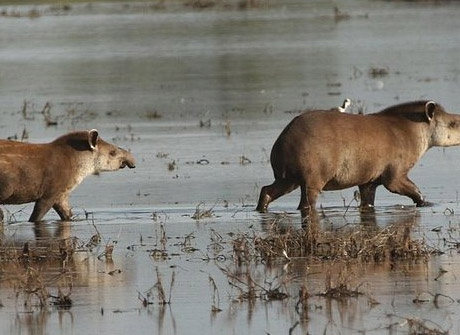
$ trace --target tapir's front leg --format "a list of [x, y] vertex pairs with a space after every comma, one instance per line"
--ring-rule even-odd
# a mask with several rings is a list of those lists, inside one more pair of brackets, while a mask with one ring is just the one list
[[406, 175], [402, 175], [397, 178], [393, 178], [388, 181], [390, 182], [384, 183], [384, 186], [390, 191], [397, 194], [404, 195], [412, 199], [418, 208], [419, 207], [429, 205], [429, 203], [425, 201], [424, 197], [418, 188]]
[[72, 214], [70, 206], [68, 200], [68, 196], [66, 195], [67, 196], [63, 196], [54, 203], [53, 208], [57, 213], [63, 221], [67, 221], [71, 220]]
[[29, 219], [29, 222], [36, 222], [41, 221], [41, 220], [46, 213], [50, 210], [53, 205], [54, 201], [54, 199], [39, 199], [35, 204], [33, 211]]
[[362, 209], [366, 209], [374, 207], [374, 203], [375, 199], [376, 189], [379, 185], [379, 183], [375, 182], [359, 185], [360, 199], [360, 208]]

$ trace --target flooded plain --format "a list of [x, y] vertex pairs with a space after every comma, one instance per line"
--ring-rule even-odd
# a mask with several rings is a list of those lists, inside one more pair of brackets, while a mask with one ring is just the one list
[[336, 107], [347, 97], [353, 99], [353, 111], [373, 112], [389, 105], [410, 100], [434, 99], [453, 113], [459, 113], [460, 4], [456, 2], [398, 2], [353, 0], [341, 2], [317, 1], [222, 1], [99, 2], [52, 5], [42, 1], [21, 5], [0, 0], [0, 137], [43, 143], [71, 130], [97, 128], [103, 138], [131, 151], [137, 160], [137, 168], [88, 177], [70, 196], [76, 220], [63, 223], [50, 211], [42, 224], [27, 223], [32, 205], [4, 206], [5, 220], [0, 241], [0, 334], [127, 334], [422, 334], [457, 334], [460, 330], [460, 259], [458, 252], [460, 245], [460, 148], [431, 149], [409, 174], [434, 207], [415, 208], [409, 199], [379, 189], [374, 213], [359, 213], [353, 189], [321, 194], [318, 215], [308, 226], [301, 226], [298, 191], [277, 200], [263, 216], [254, 210], [261, 186], [273, 182], [269, 156], [272, 144], [285, 125], [303, 109]]

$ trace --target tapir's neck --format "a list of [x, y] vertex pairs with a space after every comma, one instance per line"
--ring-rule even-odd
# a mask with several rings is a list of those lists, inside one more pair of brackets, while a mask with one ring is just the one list
[[420, 152], [420, 156], [423, 156], [424, 153], [433, 146], [432, 135], [430, 129], [427, 125], [423, 124], [419, 126], [420, 130], [420, 136], [417, 138]]
[[416, 122], [403, 118], [383, 115], [389, 123], [388, 127], [394, 129], [395, 143], [399, 143], [399, 145], [404, 145], [408, 146], [405, 150], [414, 154], [419, 158], [424, 155], [426, 151], [434, 145], [432, 137], [432, 131], [429, 124], [425, 122]]
[[80, 152], [72, 161], [72, 166], [71, 170], [72, 176], [70, 180], [71, 185], [70, 186], [72, 190], [78, 186], [83, 180], [89, 176], [98, 172], [95, 168], [92, 157], [87, 157], [92, 155], [89, 155], [85, 152]]

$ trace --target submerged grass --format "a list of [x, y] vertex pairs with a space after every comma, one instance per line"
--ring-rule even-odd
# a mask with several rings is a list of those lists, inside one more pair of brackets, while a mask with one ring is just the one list
[[306, 257], [316, 258], [320, 260], [353, 260], [365, 262], [377, 262], [401, 260], [419, 260], [427, 257], [435, 251], [427, 246], [423, 239], [416, 239], [411, 236], [415, 223], [410, 221], [394, 224], [381, 229], [374, 227], [361, 226], [335, 230], [322, 230], [317, 223], [311, 223], [303, 228], [290, 227], [286, 229], [280, 227], [276, 224], [271, 225], [266, 232], [249, 234], [236, 234], [233, 240], [233, 253], [235, 261], [239, 264], [256, 260], [267, 262], [279, 257], [289, 260], [293, 258]]

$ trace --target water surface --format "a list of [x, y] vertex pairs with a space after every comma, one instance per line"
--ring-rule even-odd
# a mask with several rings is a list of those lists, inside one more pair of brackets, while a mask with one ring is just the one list
[[[57, 215], [50, 211], [43, 226], [26, 223], [32, 206], [8, 206], [2, 242], [21, 251], [25, 242], [59, 250], [59, 241], [75, 239], [80, 249], [63, 266], [62, 259], [43, 264], [42, 276], [54, 296], [59, 284], [66, 293], [71, 285], [72, 308], [39, 307], [35, 298], [24, 307], [25, 296], [16, 283], [25, 270], [7, 262], [0, 266], [1, 334], [77, 334], [89, 328], [101, 334], [152, 333], [159, 334], [283, 334], [292, 329], [292, 334], [355, 334], [359, 331], [375, 334], [409, 334], [414, 319], [429, 327], [454, 334], [459, 331], [457, 246], [459, 223], [459, 148], [432, 149], [411, 172], [411, 177], [435, 207], [415, 209], [409, 200], [379, 189], [374, 217], [361, 217], [353, 200], [353, 189], [322, 194], [319, 202], [325, 213], [319, 224], [324, 232], [372, 225], [378, 230], [392, 224], [415, 223], [412, 236], [445, 253], [425, 261], [373, 264], [310, 262], [298, 258], [288, 262], [281, 255], [271, 265], [251, 263], [238, 268], [233, 261], [233, 237], [237, 234], [264, 234], [269, 222], [299, 228], [301, 220], [295, 209], [300, 198], [296, 191], [271, 205], [271, 215], [261, 215], [253, 211], [261, 187], [273, 181], [268, 158], [272, 144], [284, 126], [299, 110], [339, 106], [345, 97], [353, 98], [355, 107], [371, 112], [395, 103], [419, 99], [434, 99], [453, 112], [458, 112], [460, 6], [455, 2], [436, 5], [352, 0], [340, 4], [340, 10], [350, 16], [339, 20], [334, 15], [335, 2], [264, 2], [257, 8], [241, 10], [219, 4], [212, 9], [196, 10], [173, 1], [161, 9], [151, 2], [72, 4], [70, 10], [45, 4], [1, 6], [8, 15], [0, 17], [0, 137], [22, 137], [25, 133], [32, 142], [46, 142], [70, 130], [97, 128], [103, 138], [131, 150], [138, 161], [136, 169], [90, 177], [72, 193], [71, 201], [78, 220], [69, 224], [56, 223]], [[239, 291], [231, 286], [222, 269], [250, 275], [264, 287], [287, 277], [292, 279], [282, 288], [290, 297], [282, 301], [238, 301]], [[314, 295], [324, 291], [327, 271], [337, 274], [347, 268], [350, 284], [360, 287], [368, 295], [336, 301]], [[159, 271], [167, 296], [174, 272], [171, 304], [161, 307], [156, 300], [144, 307], [142, 300], [156, 284]], [[296, 312], [297, 295], [303, 283], [311, 294], [305, 316]], [[41, 111], [47, 101], [52, 104], [50, 115], [59, 125], [47, 127]], [[202, 201], [201, 209], [212, 209], [213, 216], [196, 221], [191, 218]], [[98, 231], [103, 240], [92, 248], [86, 246]], [[114, 245], [113, 258], [104, 257], [105, 245]], [[388, 74], [375, 77], [369, 72], [383, 68]], [[31, 19], [30, 10], [36, 10], [39, 16]], [[213, 313], [212, 305], [223, 311]], [[370, 296], [380, 304], [370, 303]]]

